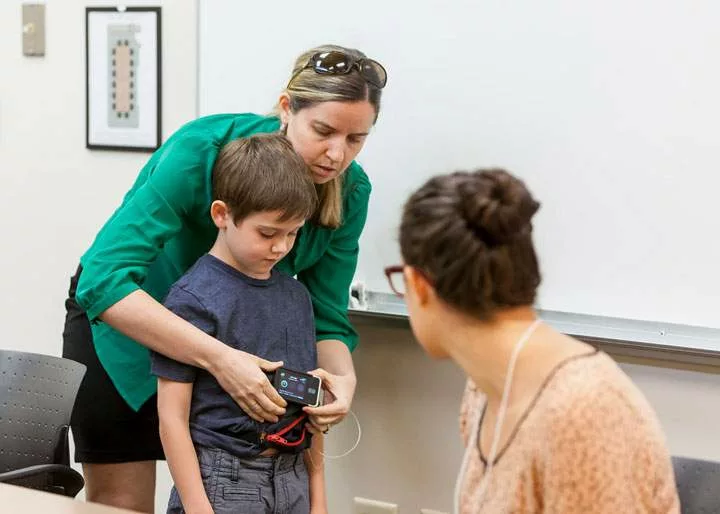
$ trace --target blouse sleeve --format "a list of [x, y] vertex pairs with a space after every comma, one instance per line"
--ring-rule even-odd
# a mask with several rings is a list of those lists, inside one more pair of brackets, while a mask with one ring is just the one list
[[544, 503], [549, 514], [561, 513], [610, 514], [627, 511], [628, 506], [633, 506], [633, 512], [642, 513], [680, 514], [672, 469], [659, 428], [655, 429], [652, 420], [646, 419], [618, 394], [608, 390], [605, 395], [598, 395], [586, 402], [576, 402], [552, 433], [547, 450], [549, 462], [544, 474]]
[[106, 223], [99, 233], [92, 246], [82, 259], [83, 272], [80, 277], [77, 293], [77, 301], [85, 309], [90, 320], [94, 320], [109, 307], [140, 287], [146, 276], [149, 265], [154, 261], [166, 242], [179, 232], [190, 216], [197, 215], [197, 206], [206, 202], [212, 169], [218, 150], [211, 137], [203, 133], [189, 131], [177, 134], [167, 142], [152, 157], [141, 174], [147, 174], [145, 181], [129, 193], [122, 205]]

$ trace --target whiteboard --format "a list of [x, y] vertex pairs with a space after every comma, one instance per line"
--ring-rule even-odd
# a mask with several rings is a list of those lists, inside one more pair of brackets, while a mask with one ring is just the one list
[[544, 277], [538, 304], [544, 310], [720, 328], [720, 218], [717, 198], [720, 176], [720, 2], [706, 0], [500, 1], [329, 2], [324, 0], [247, 2], [209, 0], [199, 1], [199, 114], [226, 112], [269, 112], [288, 78], [295, 56], [307, 48], [328, 42], [357, 47], [386, 66], [389, 76], [380, 119], [359, 158], [374, 185], [367, 225], [362, 238], [357, 277], [372, 291], [389, 292], [382, 267], [400, 262], [396, 232], [403, 200], [430, 176], [460, 169], [501, 166], [522, 177], [542, 204], [534, 229]]

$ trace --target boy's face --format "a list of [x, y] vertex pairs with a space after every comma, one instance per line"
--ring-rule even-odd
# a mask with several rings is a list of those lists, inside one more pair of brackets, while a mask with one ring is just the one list
[[292, 249], [298, 231], [304, 225], [305, 219], [293, 219], [280, 221], [283, 211], [266, 211], [253, 213], [235, 224], [231, 213], [223, 201], [214, 201], [211, 207], [211, 213], [214, 221], [219, 230], [218, 239], [210, 253], [248, 276], [259, 279], [269, 279], [271, 268]]

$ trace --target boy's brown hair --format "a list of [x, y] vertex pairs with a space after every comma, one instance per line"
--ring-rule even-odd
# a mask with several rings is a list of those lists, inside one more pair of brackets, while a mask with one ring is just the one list
[[212, 175], [213, 200], [221, 200], [228, 206], [236, 223], [253, 213], [265, 211], [283, 211], [282, 221], [293, 219], [308, 219], [314, 214], [318, 201], [315, 185], [304, 161], [284, 135], [275, 133], [255, 135], [231, 141], [222, 148], [215, 162]]

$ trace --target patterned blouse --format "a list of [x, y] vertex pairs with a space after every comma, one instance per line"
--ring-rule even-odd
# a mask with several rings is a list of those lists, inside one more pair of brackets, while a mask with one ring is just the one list
[[[646, 399], [610, 357], [600, 351], [565, 359], [554, 369], [517, 425], [507, 444], [499, 450], [483, 499], [479, 497], [479, 488], [485, 469], [485, 457], [474, 440], [460, 492], [460, 513], [465, 514], [487, 513], [498, 514], [589, 514], [680, 513], [679, 505], [671, 462], [659, 422]], [[466, 447], [476, 420], [481, 420], [485, 404], [483, 393], [468, 380], [461, 409], [460, 420], [461, 431]]]

